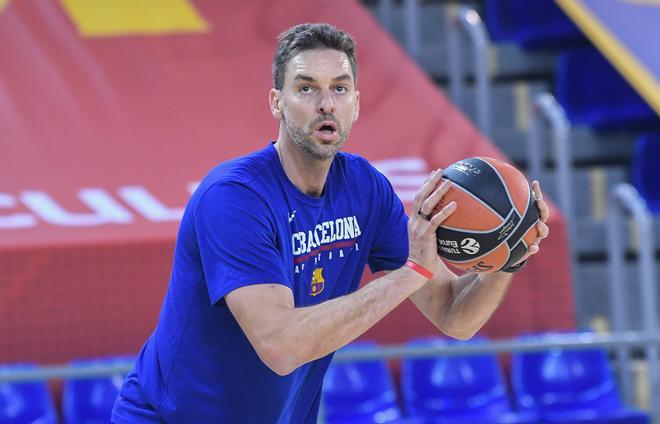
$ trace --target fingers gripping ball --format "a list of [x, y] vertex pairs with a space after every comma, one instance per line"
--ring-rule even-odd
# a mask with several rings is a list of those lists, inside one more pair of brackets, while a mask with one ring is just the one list
[[462, 160], [451, 165], [444, 170], [443, 178], [453, 181], [451, 188], [434, 209], [435, 214], [451, 201], [456, 201], [458, 209], [437, 228], [437, 247], [439, 255], [449, 263], [460, 269], [485, 273], [494, 272], [518, 262], [526, 252], [528, 246], [534, 242], [538, 234], [535, 223], [539, 220], [540, 214], [534, 196], [524, 175], [513, 166], [500, 160], [486, 157], [476, 157]]

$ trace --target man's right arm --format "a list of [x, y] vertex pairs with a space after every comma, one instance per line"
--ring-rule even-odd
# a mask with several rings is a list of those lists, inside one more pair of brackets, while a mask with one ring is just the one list
[[254, 285], [239, 288], [224, 296], [227, 304], [262, 361], [277, 374], [286, 375], [305, 363], [328, 355], [357, 338], [381, 319], [402, 302], [426, 283], [427, 279], [408, 267], [404, 267], [373, 281], [354, 293], [327, 301], [314, 306], [295, 308], [293, 294], [288, 287], [278, 284]]
[[[288, 374], [303, 364], [330, 354], [358, 337], [426, 283], [428, 279], [407, 266], [384, 275], [351, 294], [308, 307], [295, 308], [293, 295], [291, 289], [279, 284], [249, 285], [235, 289], [224, 296], [227, 304], [262, 361], [280, 376]], [[455, 205], [448, 205], [429, 221], [416, 216], [408, 222], [409, 258], [426, 269], [435, 270], [439, 261], [436, 250], [436, 228], [455, 210]], [[428, 179], [416, 197], [413, 211], [420, 210], [424, 205], [424, 210], [431, 211], [448, 189], [447, 183], [435, 189], [443, 172], [435, 172]]]

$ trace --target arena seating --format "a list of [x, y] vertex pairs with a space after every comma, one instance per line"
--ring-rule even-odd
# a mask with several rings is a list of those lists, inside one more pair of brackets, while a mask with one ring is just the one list
[[570, 120], [574, 123], [588, 125], [596, 129], [609, 129], [625, 127], [647, 127], [659, 124], [657, 116], [639, 95], [606, 59], [594, 47], [578, 47], [564, 50], [558, 58], [556, 78], [556, 97], [565, 109]]
[[[62, 397], [62, 410], [66, 424], [96, 424], [107, 423], [123, 380], [123, 375], [115, 375], [110, 377], [78, 379], [69, 379], [64, 382]], [[109, 365], [125, 361], [132, 358], [118, 356], [76, 361], [69, 363], [73, 368], [91, 365]]]
[[[599, 349], [579, 350], [574, 351], [554, 349], [549, 351], [531, 352], [517, 352], [512, 355], [511, 371], [512, 389], [518, 406], [523, 410], [538, 411], [545, 422], [555, 423], [649, 423], [649, 418], [647, 414], [624, 406], [605, 352]], [[527, 340], [552, 340], [553, 333], [525, 336]]]
[[587, 43], [586, 38], [575, 25], [559, 8], [553, 0], [536, 0], [532, 8], [526, 0], [488, 0], [485, 4], [485, 20], [491, 37], [496, 41], [513, 41], [525, 47], [558, 47], [576, 44]]
[[[4, 383], [0, 384], [0, 423], [7, 424], [23, 424], [28, 423], [49, 424], [53, 424], [57, 423], [55, 406], [47, 385], [42, 381], [34, 381], [36, 382], [14, 383]], [[35, 364], [19, 363], [14, 364], [8, 364], [0, 366], [0, 372], [9, 371], [15, 371], [35, 368]]]
[[[396, 386], [388, 361], [380, 360], [331, 363], [324, 380], [323, 393], [323, 409], [328, 424], [389, 423], [420, 424], [424, 423], [445, 424], [477, 423], [481, 424], [556, 423], [649, 423], [648, 414], [623, 406], [605, 351], [597, 349], [574, 351], [553, 350], [549, 351], [514, 353], [511, 362], [511, 386], [509, 390], [499, 359], [495, 354], [403, 359], [400, 378], [401, 398], [397, 396]], [[118, 375], [106, 378], [74, 379], [65, 381], [62, 402], [63, 421], [68, 424], [106, 423], [123, 377]], [[0, 385], [0, 423], [15, 424], [25, 423], [56, 424], [56, 412], [48, 386], [43, 382]], [[468, 341], [432, 338], [409, 341], [409, 346], [433, 346], [486, 343], [488, 339], [478, 338]], [[71, 362], [73, 367], [123, 362], [130, 357], [105, 357]], [[378, 348], [374, 342], [354, 342], [341, 350], [352, 351]], [[33, 364], [14, 364], [0, 367], [0, 371], [25, 369]], [[539, 341], [552, 340], [553, 332], [523, 338]], [[511, 397], [515, 399], [516, 412], [510, 402]]]
[[[464, 423], [495, 424], [536, 423], [649, 423], [649, 416], [644, 412], [624, 406], [605, 351], [600, 349], [572, 350], [553, 349], [548, 351], [514, 353], [511, 358], [511, 388], [507, 386], [500, 359], [494, 354], [402, 359], [400, 380], [401, 397], [398, 401], [387, 361], [333, 362], [325, 378], [323, 398], [328, 423], [369, 423], [378, 422], [456, 424]], [[481, 338], [465, 341], [435, 338], [411, 340], [409, 346], [424, 347], [464, 344], [486, 343], [487, 339]], [[524, 336], [520, 339], [542, 342], [551, 341], [556, 332]], [[361, 342], [350, 345], [346, 349], [372, 349], [378, 346], [374, 343]], [[513, 409], [509, 399], [516, 400]]]
[[[473, 356], [418, 358], [403, 359], [401, 374], [401, 390], [406, 413], [415, 418], [438, 420], [443, 423], [470, 423], [495, 424], [534, 423], [538, 422], [538, 415], [532, 411], [518, 413], [513, 411], [508, 398], [504, 375], [495, 354]], [[412, 341], [409, 346], [435, 346], [447, 343], [466, 343], [448, 341], [438, 338]], [[469, 343], [482, 343], [486, 339], [476, 339]]]
[[660, 214], [660, 170], [658, 167], [658, 158], [660, 158], [660, 132], [650, 133], [642, 133], [637, 139], [635, 145], [635, 151], [632, 169], [632, 180], [634, 185], [640, 194], [644, 199], [651, 212], [655, 214]]
[[512, 42], [526, 49], [564, 49], [558, 57], [556, 73], [556, 95], [573, 124], [585, 124], [597, 129], [603, 129], [658, 126], [657, 115], [611, 64], [593, 47], [589, 41], [553, 0], [544, 0], [535, 2], [532, 8], [523, 0], [486, 0], [484, 7], [484, 19], [493, 42]]
[[[531, 13], [527, 9], [553, 8], [544, 16], [540, 12], [536, 19], [552, 20], [554, 14], [563, 13], [555, 4], [548, 6], [549, 1], [534, 2], [533, 6], [512, 0], [487, 0], [473, 2], [475, 9], [481, 12], [494, 44], [488, 47], [495, 52], [516, 46], [525, 59], [507, 62], [507, 75], [497, 71], [501, 67], [499, 54], [490, 74], [493, 82], [492, 105], [511, 105], [515, 113], [510, 113], [511, 107], [493, 107], [493, 139], [521, 168], [526, 166], [527, 157], [523, 148], [529, 115], [517, 111], [530, 111], [530, 100], [540, 90], [553, 92], [566, 111], [572, 124], [570, 150], [573, 168], [573, 194], [575, 232], [581, 236], [573, 238], [575, 291], [578, 304], [577, 313], [579, 325], [588, 325], [591, 321], [607, 317], [609, 312], [599, 299], [602, 294], [602, 282], [608, 279], [605, 233], [605, 221], [608, 193], [617, 184], [640, 176], [639, 161], [633, 161], [635, 145], [634, 141], [640, 131], [655, 130], [660, 124], [658, 117], [607, 60], [582, 39], [553, 44], [552, 31], [562, 29], [562, 24], [550, 29], [547, 40], [540, 40], [536, 43], [526, 43], [522, 37], [502, 37], [502, 25], [516, 25], [519, 13]], [[550, 176], [556, 161], [548, 135], [544, 134], [542, 184], [550, 198], [558, 199], [558, 190]], [[530, 57], [541, 53], [555, 56], [551, 71], [544, 73], [524, 65]], [[652, 197], [647, 194], [658, 190], [658, 179], [644, 182], [638, 179], [637, 189], [645, 185], [647, 203]], [[629, 266], [626, 273], [631, 281], [635, 280], [635, 266]], [[660, 234], [660, 218], [654, 218], [655, 234]], [[466, 113], [474, 118], [476, 108], [465, 107]], [[504, 22], [496, 15], [509, 12], [510, 16]], [[633, 309], [637, 299], [634, 293], [628, 307]], [[535, 28], [542, 32], [544, 24], [533, 24]], [[627, 250], [634, 251], [635, 245], [627, 242]], [[508, 69], [513, 65], [521, 70], [517, 72]], [[639, 319], [634, 315], [631, 319], [638, 325]], [[512, 3], [520, 6], [514, 10], [510, 10]], [[568, 21], [567, 16], [561, 16], [559, 20]], [[566, 51], [557, 50], [560, 44]]]
[[[401, 412], [397, 402], [396, 391], [390, 369], [385, 360], [374, 361], [334, 363], [332, 362], [325, 377], [323, 388], [323, 397], [325, 405], [326, 420], [328, 424], [336, 424], [379, 423], [395, 421], [401, 419]], [[356, 342], [347, 346], [341, 350], [356, 350], [374, 348], [377, 344], [368, 342]]]

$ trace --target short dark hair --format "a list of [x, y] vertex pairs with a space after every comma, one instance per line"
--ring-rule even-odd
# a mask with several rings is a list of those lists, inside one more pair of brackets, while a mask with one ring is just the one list
[[279, 42], [273, 59], [272, 72], [274, 88], [281, 90], [284, 84], [284, 75], [286, 67], [291, 58], [303, 51], [315, 49], [332, 49], [344, 52], [347, 56], [351, 66], [354, 82], [357, 83], [358, 67], [355, 55], [355, 43], [352, 37], [348, 34], [329, 24], [321, 23], [307, 23], [294, 26], [281, 34], [278, 38]]

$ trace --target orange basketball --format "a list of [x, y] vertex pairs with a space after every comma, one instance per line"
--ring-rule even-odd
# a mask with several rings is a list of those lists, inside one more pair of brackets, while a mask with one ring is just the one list
[[440, 225], [437, 231], [437, 248], [439, 255], [449, 263], [460, 269], [484, 273], [494, 272], [514, 264], [524, 255], [529, 245], [534, 242], [538, 233], [535, 225], [540, 215], [535, 199], [525, 176], [512, 165], [497, 159], [485, 157], [477, 157], [461, 160], [444, 169], [443, 178], [452, 181], [452, 187], [435, 208], [434, 214], [451, 201], [456, 201], [457, 207], [454, 213]]

